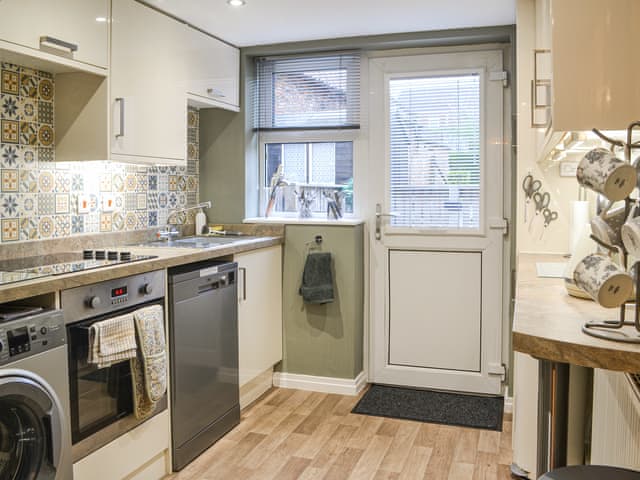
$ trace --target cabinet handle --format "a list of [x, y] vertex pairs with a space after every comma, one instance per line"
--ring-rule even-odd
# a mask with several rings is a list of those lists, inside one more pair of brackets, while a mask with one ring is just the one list
[[246, 290], [247, 292], [246, 283], [247, 279], [246, 268], [241, 266], [238, 270], [242, 272], [242, 296], [241, 300], [246, 301], [247, 297], [247, 295]]
[[221, 91], [221, 90], [213, 88], [208, 88], [207, 91], [208, 96], [217, 97], [223, 98], [227, 96]]
[[68, 50], [72, 53], [78, 51], [79, 45], [68, 42], [49, 36], [40, 36], [40, 45], [47, 44], [52, 45], [56, 47], [60, 47]]
[[117, 138], [125, 136], [125, 98], [121, 97], [118, 97], [114, 100], [120, 104], [119, 121], [119, 132], [114, 136]]
[[[538, 87], [544, 87], [547, 91], [547, 102], [549, 100], [551, 85], [551, 79], [538, 79], [538, 60], [539, 56], [549, 54], [552, 52], [548, 49], [534, 49], [534, 70], [533, 79], [531, 82], [531, 128], [543, 128], [549, 126], [550, 122], [550, 115], [551, 103], [540, 104], [538, 97]], [[540, 110], [546, 111], [546, 119], [543, 123], [536, 120], [536, 112]]]

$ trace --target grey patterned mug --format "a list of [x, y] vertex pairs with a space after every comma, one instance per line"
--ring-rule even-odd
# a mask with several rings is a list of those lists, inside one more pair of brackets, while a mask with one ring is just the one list
[[621, 160], [608, 150], [601, 148], [597, 148], [590, 151], [583, 157], [578, 166], [576, 175], [579, 183], [583, 186], [602, 194], [610, 200], [617, 201], [624, 199], [632, 192], [636, 185], [636, 170], [632, 165]]
[[612, 245], [622, 246], [621, 229], [626, 219], [626, 215], [625, 206], [623, 206], [603, 212], [601, 215], [593, 217], [590, 222], [592, 232], [594, 236], [603, 242]]
[[629, 297], [633, 290], [633, 278], [627, 273], [621, 269], [606, 256], [598, 254], [590, 254], [581, 260], [577, 265], [574, 271], [573, 277], [576, 284], [590, 295], [597, 303], [606, 308], [614, 308], [623, 304]]
[[640, 217], [636, 217], [628, 220], [621, 228], [621, 238], [629, 254], [634, 257], [640, 258]]

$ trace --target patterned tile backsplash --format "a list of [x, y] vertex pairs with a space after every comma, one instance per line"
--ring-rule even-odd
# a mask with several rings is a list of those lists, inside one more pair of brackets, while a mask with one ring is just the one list
[[[1, 139], [0, 148], [0, 242], [10, 242], [52, 238], [87, 233], [140, 230], [164, 225], [170, 210], [198, 203], [199, 194], [199, 113], [189, 108], [187, 137], [188, 153], [187, 165], [183, 167], [167, 166], [145, 166], [102, 161], [55, 162], [54, 97], [55, 83], [51, 74], [6, 63], [1, 63], [0, 106]], [[79, 212], [79, 200], [87, 200], [88, 213]]]

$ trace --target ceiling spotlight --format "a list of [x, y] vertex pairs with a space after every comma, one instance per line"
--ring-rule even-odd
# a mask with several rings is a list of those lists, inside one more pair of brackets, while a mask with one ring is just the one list
[[107, 18], [105, 17], [96, 17], [96, 22], [103, 23], [107, 21]]
[[240, 7], [245, 5], [245, 0], [227, 0], [227, 3], [231, 6], [236, 7]]

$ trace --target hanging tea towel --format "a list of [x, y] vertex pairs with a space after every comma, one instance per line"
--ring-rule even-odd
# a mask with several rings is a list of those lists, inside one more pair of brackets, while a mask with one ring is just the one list
[[307, 255], [304, 268], [302, 282], [299, 292], [305, 303], [314, 304], [324, 304], [334, 302], [334, 293], [333, 280], [331, 268], [332, 260], [332, 255], [328, 252], [312, 252]]

